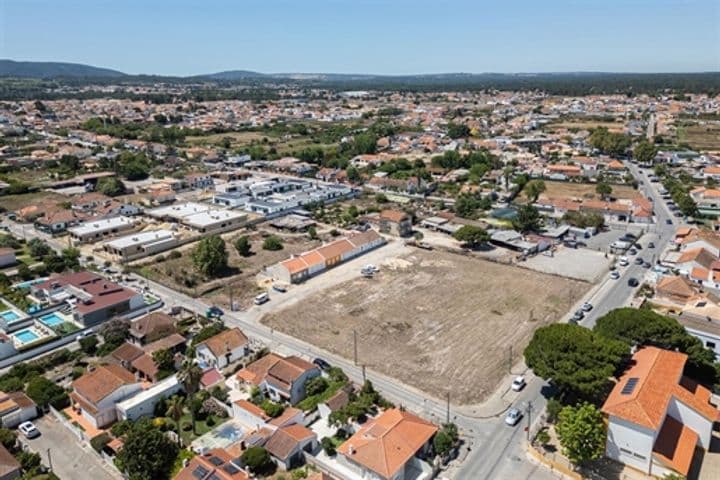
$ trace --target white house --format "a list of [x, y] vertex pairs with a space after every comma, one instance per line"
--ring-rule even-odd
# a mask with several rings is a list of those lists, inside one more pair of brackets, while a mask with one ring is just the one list
[[120, 402], [116, 405], [118, 419], [134, 421], [144, 416], [153, 416], [155, 406], [160, 400], [169, 398], [177, 393], [183, 388], [176, 375], [172, 375], [158, 382], [147, 389], [140, 392], [127, 399]]
[[100, 429], [116, 421], [117, 417], [116, 404], [134, 395], [142, 390], [142, 386], [129, 371], [118, 365], [99, 366], [94, 370], [85, 374], [77, 379], [72, 384], [73, 390], [70, 395], [75, 409], [96, 428]]
[[0, 425], [4, 428], [13, 428], [17, 426], [21, 423], [35, 418], [38, 414], [35, 402], [22, 392], [12, 392], [8, 393], [0, 392]]
[[707, 450], [710, 445], [713, 423], [719, 419], [717, 407], [710, 403], [711, 391], [682, 375], [688, 355], [646, 346], [633, 355], [633, 366], [620, 378], [602, 408], [608, 419], [606, 456], [648, 474], [661, 477], [673, 472], [687, 477], [697, 448]]
[[234, 328], [222, 332], [196, 345], [196, 359], [202, 364], [207, 367], [215, 367], [221, 369], [247, 355], [249, 346], [248, 339], [242, 331], [238, 328]]

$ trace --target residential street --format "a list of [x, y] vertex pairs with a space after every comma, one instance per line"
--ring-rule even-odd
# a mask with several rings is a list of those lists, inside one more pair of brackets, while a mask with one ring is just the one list
[[[47, 466], [52, 465], [52, 470], [63, 480], [83, 479], [102, 480], [118, 480], [122, 478], [120, 474], [107, 464], [93, 451], [89, 445], [83, 444], [63, 425], [49, 414], [33, 421], [42, 434], [38, 437], [29, 440], [24, 438], [21, 440], [26, 443], [31, 450], [41, 455], [43, 464]], [[51, 463], [48, 459], [49, 454], [51, 458]]]

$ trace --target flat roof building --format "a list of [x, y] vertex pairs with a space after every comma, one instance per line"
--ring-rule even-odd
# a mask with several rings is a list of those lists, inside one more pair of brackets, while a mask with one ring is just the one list
[[74, 243], [88, 243], [100, 240], [109, 236], [113, 236], [119, 233], [133, 229], [137, 225], [137, 221], [128, 217], [123, 216], [119, 216], [100, 220], [87, 222], [72, 228], [67, 228]]
[[103, 248], [104, 251], [114, 256], [121, 262], [125, 262], [130, 261], [164, 251], [178, 245], [178, 241], [177, 234], [170, 230], [163, 229], [153, 231], [139, 232], [134, 234], [121, 237], [104, 243]]

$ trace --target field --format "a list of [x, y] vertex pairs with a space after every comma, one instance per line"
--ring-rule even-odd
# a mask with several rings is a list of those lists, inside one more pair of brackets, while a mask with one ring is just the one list
[[14, 195], [7, 195], [0, 197], [0, 206], [7, 211], [12, 212], [31, 205], [53, 202], [61, 202], [68, 201], [68, 197], [53, 192], [43, 191]]
[[701, 151], [720, 151], [720, 123], [712, 123], [708, 122], [703, 125], [697, 124], [682, 126], [678, 126], [677, 131], [677, 139], [678, 143], [687, 143], [692, 148]]
[[[293, 254], [298, 254], [319, 246], [322, 243], [318, 240], [311, 240], [305, 234], [285, 235], [272, 232], [283, 240], [284, 250], [270, 251], [262, 249], [263, 239], [263, 232], [245, 232], [224, 236], [229, 257], [228, 261], [229, 267], [228, 273], [220, 278], [208, 281], [195, 273], [191, 259], [191, 253], [196, 243], [182, 250], [182, 257], [174, 259], [167, 259], [161, 262], [149, 264], [141, 268], [141, 273], [153, 280], [190, 295], [201, 297], [208, 302], [229, 309], [231, 294], [235, 303], [242, 308], [251, 305], [253, 297], [261, 291], [256, 282], [256, 275], [266, 267], [288, 258]], [[241, 257], [233, 246], [234, 239], [247, 234], [251, 240], [253, 253], [248, 257]], [[197, 285], [188, 285], [183, 282], [187, 277], [194, 277]]]
[[[601, 199], [600, 195], [596, 193], [596, 184], [587, 184], [564, 182], [548, 181], [544, 181], [546, 187], [546, 191], [540, 195], [540, 198], [561, 198], [565, 197], [583, 199]], [[629, 199], [638, 198], [641, 194], [635, 189], [630, 186], [622, 185], [612, 185], [612, 196], [619, 199]], [[524, 193], [523, 191], [523, 196], [527, 198]]]
[[186, 138], [186, 141], [191, 144], [198, 145], [206, 145], [219, 144], [223, 142], [224, 138], [231, 138], [233, 147], [244, 146], [249, 144], [254, 141], [258, 142], [262, 140], [263, 137], [270, 137], [260, 132], [254, 132], [248, 131], [246, 132], [231, 132], [201, 136], [190, 136]]
[[476, 404], [494, 390], [507, 371], [510, 360], [517, 361], [536, 328], [554, 322], [570, 309], [591, 284], [445, 252], [417, 250], [406, 256], [386, 260], [375, 279], [358, 278], [316, 293], [298, 304], [279, 312], [266, 315], [261, 321], [274, 328], [349, 358], [353, 358], [353, 330], [357, 331], [358, 362], [440, 398], [449, 390], [454, 404]]
[[607, 121], [577, 120], [567, 120], [555, 123], [551, 123], [545, 126], [546, 130], [554, 131], [563, 129], [572, 131], [575, 130], [589, 130], [601, 127], [606, 127], [611, 132], [622, 133], [624, 127], [622, 123]]

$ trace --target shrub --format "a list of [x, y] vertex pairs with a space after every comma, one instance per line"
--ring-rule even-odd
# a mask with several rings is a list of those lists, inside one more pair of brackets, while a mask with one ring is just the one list
[[547, 413], [547, 418], [548, 422], [552, 423], [556, 423], [559, 414], [563, 407], [562, 403], [558, 399], [552, 398], [547, 401], [546, 411]]
[[276, 251], [284, 249], [282, 241], [278, 236], [270, 235], [264, 240], [263, 245], [263, 249], [271, 251]]
[[547, 445], [550, 441], [550, 436], [546, 429], [543, 429], [538, 432], [536, 436], [536, 440], [542, 445]]
[[115, 423], [111, 428], [111, 432], [114, 437], [121, 437], [127, 433], [132, 427], [132, 423], [128, 420], [122, 420]]
[[182, 257], [182, 253], [176, 250], [173, 250], [173, 251], [169, 253], [168, 258], [171, 259], [178, 259]]
[[206, 421], [206, 425], [209, 427], [213, 427], [216, 423], [213, 417], [211, 416], [209, 417], [208, 417]]
[[321, 445], [325, 453], [329, 456], [333, 456], [336, 454], [336, 450], [333, 442], [331, 438], [329, 437], [323, 437], [321, 440]]
[[97, 452], [101, 452], [104, 447], [111, 441], [110, 436], [105, 432], [104, 432], [94, 437], [89, 441], [93, 449]]

